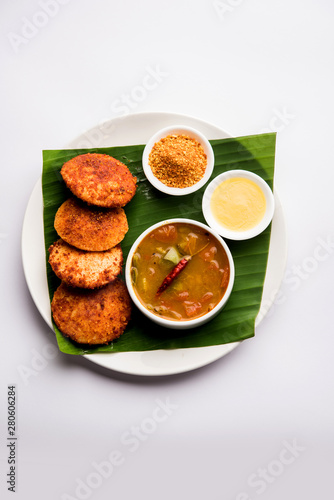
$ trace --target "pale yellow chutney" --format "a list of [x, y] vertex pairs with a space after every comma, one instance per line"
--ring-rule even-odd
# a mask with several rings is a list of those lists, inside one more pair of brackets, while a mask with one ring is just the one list
[[266, 199], [262, 190], [254, 181], [241, 177], [230, 178], [224, 181], [216, 187], [211, 198], [211, 211], [216, 220], [224, 227], [232, 231], [245, 231], [253, 228], [261, 221], [265, 214], [266, 210]]

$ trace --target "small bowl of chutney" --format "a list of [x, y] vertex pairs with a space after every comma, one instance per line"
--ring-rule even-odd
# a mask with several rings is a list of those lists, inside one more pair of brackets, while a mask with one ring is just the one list
[[270, 223], [273, 217], [275, 206], [274, 196], [272, 191], [268, 184], [263, 178], [258, 175], [246, 170], [231, 170], [223, 173], [214, 178], [207, 187], [204, 193], [202, 201], [202, 211], [207, 224], [223, 237], [232, 240], [244, 240], [252, 238], [258, 235], [266, 229]]

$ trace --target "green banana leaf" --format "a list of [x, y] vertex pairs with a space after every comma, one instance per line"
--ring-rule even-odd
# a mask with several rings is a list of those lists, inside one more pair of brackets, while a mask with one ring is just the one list
[[[271, 225], [262, 233], [253, 239], [242, 241], [226, 241], [233, 255], [236, 270], [234, 287], [229, 300], [223, 311], [207, 324], [190, 330], [173, 330], [160, 327], [146, 318], [134, 307], [131, 321], [123, 335], [117, 340], [108, 345], [92, 347], [75, 343], [61, 333], [53, 322], [59, 348], [62, 352], [70, 354], [84, 354], [100, 352], [117, 352], [200, 347], [240, 341], [254, 336], [254, 323], [260, 307], [268, 256], [271, 229]], [[49, 150], [43, 151], [43, 168], [42, 181], [44, 212], [44, 227], [46, 258], [46, 269], [50, 301], [60, 282], [53, 272], [48, 262], [48, 247], [59, 238], [53, 226], [55, 214], [60, 205], [71, 195], [60, 176], [60, 169], [65, 162], [75, 156], [89, 152], [109, 154], [123, 162], [138, 179], [138, 187], [135, 196], [125, 208], [129, 226], [129, 230], [121, 244], [125, 261], [130, 248], [137, 237], [146, 229], [153, 224], [172, 217], [185, 217], [204, 222], [201, 206], [203, 193], [206, 186], [196, 193], [180, 197], [172, 197], [159, 192], [149, 184], [143, 172], [141, 160], [144, 144], [118, 147], [83, 149]], [[242, 169], [251, 171], [259, 175], [273, 188], [276, 134], [271, 133], [237, 138], [230, 138], [210, 141], [214, 150], [215, 162], [213, 177], [227, 170]]]

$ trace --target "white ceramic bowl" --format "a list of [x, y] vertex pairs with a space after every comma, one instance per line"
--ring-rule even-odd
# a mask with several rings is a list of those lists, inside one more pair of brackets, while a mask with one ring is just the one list
[[[204, 224], [191, 219], [179, 218], [165, 220], [153, 225], [144, 231], [133, 244], [128, 255], [125, 268], [125, 278], [127, 287], [132, 300], [142, 313], [154, 322], [164, 327], [175, 329], [187, 329], [199, 326], [209, 321], [219, 313], [225, 305], [229, 298], [233, 287], [235, 275], [235, 269], [232, 255], [225, 241], [213, 230]], [[155, 229], [164, 225], [174, 223], [183, 223], [192, 224], [206, 230], [216, 238], [226, 252], [228, 258], [230, 269], [230, 273], [229, 282], [225, 293], [218, 304], [209, 312], [197, 318], [182, 321], [165, 319], [153, 313], [144, 306], [137, 296], [132, 283], [131, 274], [132, 260], [138, 246], [145, 236]]]
[[[209, 180], [212, 174], [214, 165], [214, 154], [210, 143], [203, 134], [193, 128], [180, 125], [175, 125], [163, 129], [154, 134], [147, 143], [143, 152], [142, 161], [144, 173], [149, 181], [154, 187], [162, 192], [172, 195], [177, 196], [187, 195], [196, 191], [206, 184]], [[161, 139], [172, 134], [181, 134], [186, 135], [198, 141], [202, 146], [207, 157], [207, 165], [204, 176], [195, 184], [191, 186], [183, 188], [177, 188], [169, 187], [162, 182], [153, 175], [149, 162], [149, 155], [155, 143]]]
[[[273, 217], [275, 206], [274, 196], [272, 191], [267, 183], [263, 178], [247, 170], [231, 170], [217, 176], [217, 177], [212, 180], [205, 190], [202, 201], [202, 208], [204, 217], [209, 226], [215, 230], [219, 234], [225, 238], [233, 240], [244, 240], [252, 238], [263, 232], [270, 223]], [[256, 183], [261, 189], [264, 194], [266, 201], [266, 211], [264, 216], [258, 224], [252, 228], [244, 231], [234, 231], [227, 228], [220, 224], [218, 220], [213, 216], [211, 209], [211, 198], [216, 188], [224, 181], [236, 177], [242, 177], [250, 180]]]

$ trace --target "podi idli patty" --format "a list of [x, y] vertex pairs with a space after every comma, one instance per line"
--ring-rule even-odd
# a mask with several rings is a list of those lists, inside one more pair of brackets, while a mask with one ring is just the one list
[[116, 280], [102, 288], [93, 290], [89, 290], [69, 287], [64, 283], [60, 285], [54, 294], [51, 305], [54, 321], [61, 332], [77, 343], [94, 345], [99, 344], [106, 344], [118, 338], [124, 331], [130, 319], [131, 311], [131, 301], [126, 286], [120, 279]]
[[136, 177], [133, 176], [127, 166], [118, 160], [106, 154], [89, 153], [77, 156], [66, 162], [61, 169], [61, 174], [67, 186], [75, 196], [90, 204], [105, 207], [123, 207], [131, 200], [135, 193], [136, 189]]
[[49, 247], [49, 262], [53, 270], [57, 276], [68, 285], [74, 287], [90, 288], [91, 289], [101, 287], [113, 281], [121, 272], [123, 260], [123, 254], [120, 244], [111, 249], [103, 252], [91, 252], [78, 249], [68, 244], [60, 238], [59, 240]]
[[101, 251], [108, 250], [122, 241], [128, 230], [128, 222], [124, 210], [120, 208], [103, 209], [98, 207], [88, 206], [74, 198], [68, 198], [59, 208], [56, 214], [54, 224], [55, 229], [60, 237], [69, 244], [81, 250], [94, 251]]

